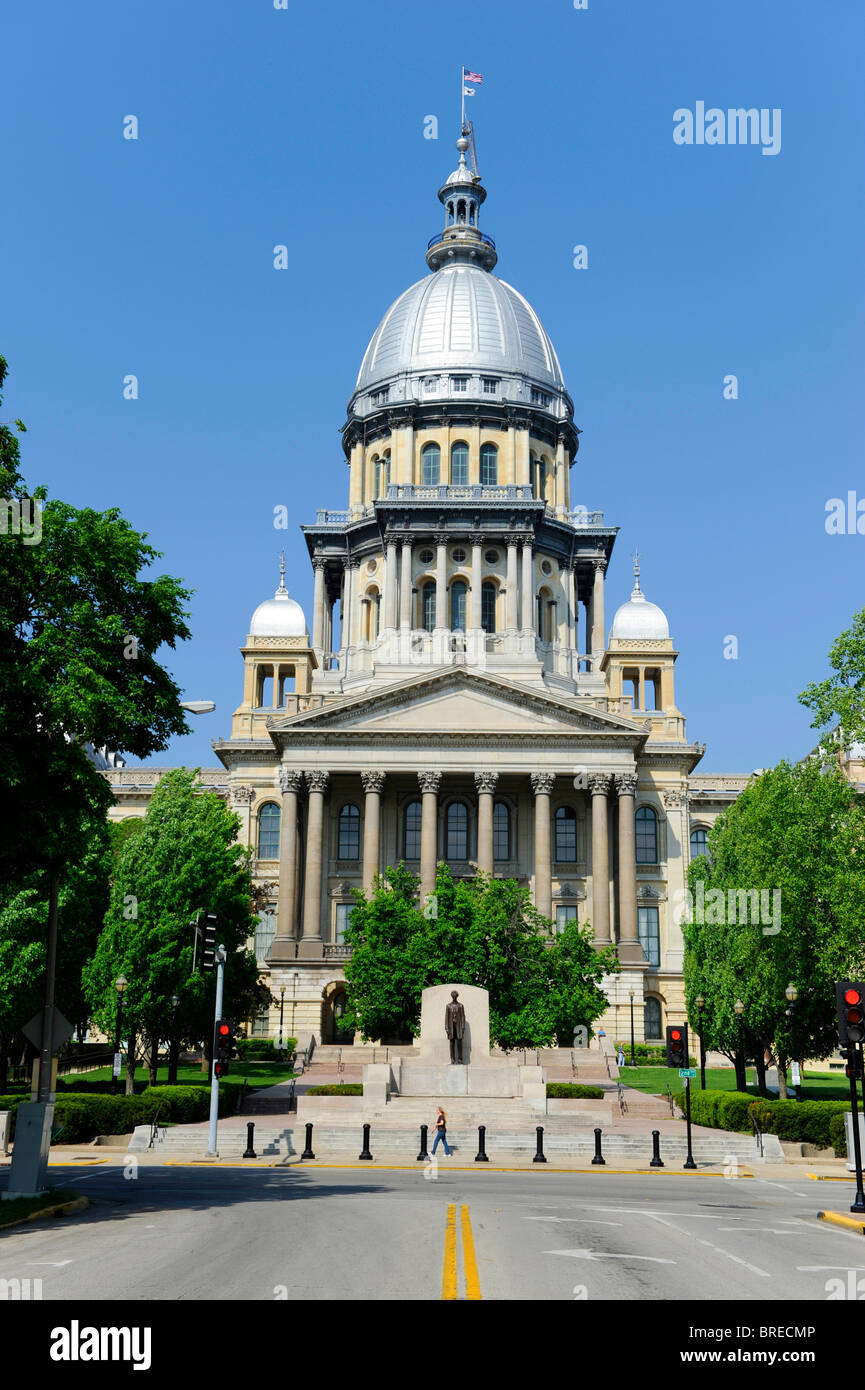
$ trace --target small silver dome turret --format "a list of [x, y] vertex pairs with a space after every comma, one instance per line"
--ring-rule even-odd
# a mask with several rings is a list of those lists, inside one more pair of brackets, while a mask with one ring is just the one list
[[438, 191], [438, 197], [445, 210], [445, 225], [443, 231], [431, 240], [426, 253], [427, 263], [432, 271], [460, 261], [474, 264], [491, 271], [497, 261], [495, 243], [479, 231], [479, 210], [486, 197], [486, 191], [481, 185], [480, 175], [468, 168], [465, 152], [470, 149], [470, 142], [464, 132], [456, 142], [459, 153], [459, 165]]
[[640, 570], [638, 554], [634, 555], [635, 583], [629, 601], [620, 607], [615, 614], [610, 631], [610, 642], [616, 639], [635, 640], [670, 640], [669, 620], [660, 608], [646, 599], [640, 587]]
[[280, 574], [280, 584], [273, 597], [259, 604], [251, 618], [249, 631], [250, 635], [268, 637], [303, 636], [307, 631], [306, 619], [301, 606], [289, 596], [285, 583], [285, 561], [283, 552], [281, 557]]

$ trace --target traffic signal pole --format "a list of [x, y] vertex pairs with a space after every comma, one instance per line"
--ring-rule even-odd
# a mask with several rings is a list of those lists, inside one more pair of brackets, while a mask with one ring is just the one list
[[216, 951], [217, 965], [217, 974], [212, 1054], [211, 1063], [211, 1094], [209, 1124], [209, 1140], [206, 1157], [218, 1157], [217, 1140], [218, 1106], [219, 1098], [219, 1081], [216, 1071], [216, 1049], [215, 1042], [216, 1024], [222, 1018], [224, 971], [226, 952], [224, 945], [220, 945]]
[[854, 1159], [856, 1175], [856, 1196], [850, 1211], [858, 1214], [865, 1212], [865, 1193], [863, 1189], [862, 1159], [859, 1126], [856, 1074], [857, 1069], [861, 1069], [862, 1062], [861, 1045], [851, 1044], [848, 1048], [848, 1064], [852, 1120]]
[[686, 1078], [686, 1117], [687, 1139], [687, 1156], [683, 1166], [684, 1169], [696, 1169], [696, 1164], [692, 1155], [691, 1121], [690, 1084], [690, 1078]]

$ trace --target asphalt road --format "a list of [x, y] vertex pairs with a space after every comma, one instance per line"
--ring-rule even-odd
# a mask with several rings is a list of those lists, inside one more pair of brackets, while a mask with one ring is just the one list
[[42, 1299], [241, 1300], [598, 1300], [828, 1300], [828, 1280], [865, 1279], [865, 1242], [861, 1236], [820, 1222], [815, 1214], [824, 1204], [844, 1212], [852, 1196], [846, 1183], [812, 1183], [798, 1174], [782, 1182], [711, 1175], [449, 1171], [443, 1162], [434, 1181], [419, 1170], [309, 1167], [285, 1169], [141, 1165], [135, 1178], [125, 1178], [121, 1166], [51, 1168], [52, 1183], [74, 1186], [93, 1202], [82, 1215], [13, 1228], [0, 1236], [0, 1279], [42, 1279]]

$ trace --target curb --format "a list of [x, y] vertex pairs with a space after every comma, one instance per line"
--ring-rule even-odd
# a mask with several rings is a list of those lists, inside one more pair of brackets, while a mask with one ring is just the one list
[[819, 1219], [841, 1226], [847, 1229], [851, 1229], [865, 1236], [865, 1217], [858, 1219], [852, 1216], [842, 1214], [831, 1211], [821, 1211], [817, 1213]]
[[85, 1195], [66, 1202], [44, 1208], [0, 1225], [0, 1231], [37, 1220], [47, 1216], [55, 1216], [72, 1215], [84, 1210], [90, 1205], [89, 1200]]
[[855, 1173], [845, 1175], [805, 1173], [807, 1178], [813, 1180], [820, 1180], [844, 1182], [852, 1182], [855, 1178]]
[[[311, 1160], [302, 1161], [257, 1163], [227, 1160], [187, 1159], [165, 1159], [164, 1166], [229, 1168], [238, 1170], [265, 1169], [280, 1169], [284, 1171], [322, 1169], [373, 1171], [374, 1170], [416, 1172], [423, 1172], [423, 1168], [414, 1163], [399, 1164], [373, 1161], [372, 1169], [355, 1161], [342, 1163]], [[723, 1178], [723, 1172], [716, 1170], [650, 1169], [620, 1169], [607, 1166], [602, 1167], [569, 1168], [546, 1165], [539, 1170], [528, 1163], [525, 1167], [471, 1166], [448, 1165], [443, 1171], [470, 1173], [512, 1173], [541, 1172], [552, 1174], [661, 1176], [682, 1176], [690, 1178]], [[754, 1174], [748, 1170], [738, 1173], [738, 1178], [753, 1178]]]

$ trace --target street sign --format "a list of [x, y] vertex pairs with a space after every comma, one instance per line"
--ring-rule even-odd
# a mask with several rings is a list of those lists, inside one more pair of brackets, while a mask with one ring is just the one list
[[[53, 1025], [52, 1036], [53, 1050], [55, 1054], [73, 1034], [75, 1029], [55, 1005], [53, 1012]], [[42, 1040], [42, 1027], [44, 1014], [44, 1010], [39, 1010], [34, 1016], [21, 1030], [25, 1037], [36, 1048], [41, 1050]]]
[[799, 1063], [795, 1061], [791, 1063], [791, 1080], [793, 1086], [798, 1087], [801, 1085], [801, 1076]]
[[679, 1069], [678, 1073], [681, 1078], [696, 1078], [696, 1069], [685, 1068], [683, 1069]]
[[112, 1073], [114, 1078], [119, 1078], [121, 1073], [121, 1068], [122, 1058], [120, 1052], [114, 1054], [113, 1061], [113, 1069]]

